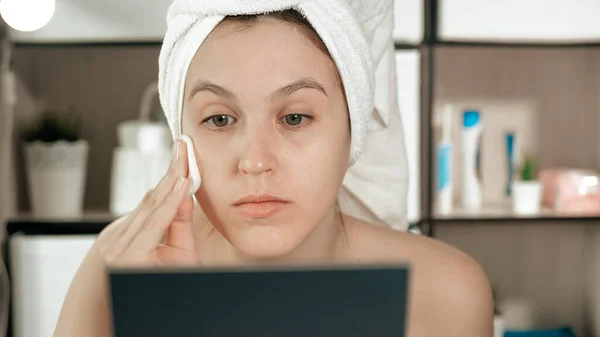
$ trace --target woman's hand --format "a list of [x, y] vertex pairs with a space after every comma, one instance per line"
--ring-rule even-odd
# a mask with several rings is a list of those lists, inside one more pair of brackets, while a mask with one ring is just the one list
[[106, 274], [106, 266], [125, 266], [129, 267], [167, 265], [193, 265], [199, 263], [192, 227], [192, 217], [194, 206], [193, 198], [187, 196], [189, 183], [186, 178], [188, 169], [186, 147], [183, 142], [175, 142], [173, 161], [167, 173], [155, 189], [149, 192], [137, 208], [130, 214], [114, 222], [102, 231], [79, 268], [71, 284], [61, 311], [54, 337], [110, 337], [112, 333], [108, 285]]
[[170, 169], [155, 189], [149, 192], [137, 208], [130, 214], [114, 222], [104, 229], [86, 256], [70, 286], [53, 337], [108, 337], [112, 335], [108, 282], [106, 275], [106, 266], [124, 266], [193, 265], [199, 263], [192, 227], [193, 199], [187, 196], [189, 182], [186, 178], [188, 169], [186, 146], [181, 140], [174, 145], [173, 160]]
[[[133, 212], [110, 225], [99, 237], [96, 245], [100, 255], [108, 266], [129, 266], [192, 265], [197, 264], [199, 260], [194, 241], [192, 225], [192, 217], [194, 205], [193, 198], [187, 196], [190, 183], [187, 177], [188, 168], [186, 146], [181, 140], [174, 144], [173, 160], [167, 173], [156, 187], [147, 193], [143, 200]], [[166, 233], [168, 238], [163, 240]]]

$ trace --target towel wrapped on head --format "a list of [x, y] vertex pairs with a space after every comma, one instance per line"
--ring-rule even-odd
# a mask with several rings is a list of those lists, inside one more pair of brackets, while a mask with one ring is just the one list
[[322, 39], [335, 63], [344, 85], [351, 126], [351, 138], [350, 167], [344, 180], [339, 199], [342, 212], [367, 221], [400, 229], [407, 229], [406, 218], [407, 170], [403, 131], [396, 99], [394, 50], [392, 37], [393, 21], [393, 0], [175, 0], [169, 9], [167, 16], [167, 30], [159, 58], [159, 95], [174, 139], [179, 139], [182, 134], [181, 122], [186, 74], [194, 56], [202, 43], [223, 18], [232, 15], [248, 15], [293, 9], [304, 15]]

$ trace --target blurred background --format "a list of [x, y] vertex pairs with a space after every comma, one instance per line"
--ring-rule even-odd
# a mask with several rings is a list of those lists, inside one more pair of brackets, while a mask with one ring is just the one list
[[[408, 215], [413, 231], [435, 237], [469, 253], [483, 266], [495, 290], [497, 324], [509, 332], [544, 330], [579, 336], [600, 336], [600, 48], [600, 0], [515, 0], [493, 1], [461, 0], [394, 0], [398, 101], [404, 124], [410, 175]], [[163, 172], [170, 155], [170, 136], [158, 101], [156, 83], [161, 40], [166, 29], [165, 14], [172, 0], [2, 0], [2, 61], [0, 127], [0, 221], [7, 226], [2, 233], [6, 271], [2, 289], [3, 321], [11, 337], [50, 336], [71, 278], [97, 233], [117, 217], [132, 209]]]

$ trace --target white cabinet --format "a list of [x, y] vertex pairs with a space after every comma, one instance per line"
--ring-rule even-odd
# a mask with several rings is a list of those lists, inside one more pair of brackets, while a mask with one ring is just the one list
[[56, 7], [54, 15], [50, 22], [44, 27], [37, 31], [31, 32], [20, 32], [11, 30], [10, 34], [15, 42], [45, 43], [85, 43], [108, 42], [160, 42], [166, 31], [166, 14], [169, 6], [174, 0], [56, 0]]
[[15, 234], [10, 238], [10, 260], [12, 284], [13, 337], [31, 337], [52, 336], [68, 289], [73, 278], [82, 261], [95, 240], [96, 236], [80, 235], [67, 235], [63, 236], [53, 235], [34, 235], [30, 236]]
[[423, 25], [424, 9], [423, 0], [394, 0], [394, 30], [393, 35], [395, 42], [414, 44], [421, 42], [423, 38]]
[[421, 65], [420, 54], [418, 50], [396, 50], [397, 85], [399, 108], [401, 114], [405, 137], [409, 173], [408, 204], [407, 215], [409, 223], [414, 223], [420, 220], [421, 215], [420, 208], [420, 200], [421, 196], [420, 185], [420, 174], [421, 170], [420, 163], [420, 153], [421, 149], [420, 134], [420, 120], [421, 116], [420, 105], [420, 69]]
[[465, 41], [528, 42], [600, 42], [600, 0], [504, 0], [500, 1], [484, 0], [440, 0], [439, 7], [439, 25], [438, 29], [440, 40]]

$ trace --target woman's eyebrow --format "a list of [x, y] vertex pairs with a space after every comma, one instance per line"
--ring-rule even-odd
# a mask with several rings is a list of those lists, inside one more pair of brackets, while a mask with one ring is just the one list
[[326, 96], [328, 96], [323, 86], [314, 79], [310, 77], [306, 77], [295, 81], [277, 90], [270, 95], [272, 100], [280, 99], [288, 96], [297, 91], [301, 89], [313, 89], [317, 90], [321, 92]]
[[[326, 96], [328, 96], [326, 91], [323, 86], [314, 79], [310, 77], [306, 77], [297, 80], [273, 92], [270, 96], [272, 100], [280, 99], [288, 96], [301, 89], [314, 89], [320, 91]], [[189, 100], [191, 100], [195, 94], [205, 91], [209, 91], [216, 95], [227, 99], [236, 100], [237, 98], [235, 94], [225, 88], [206, 80], [199, 79], [192, 88], [189, 95]]]
[[192, 88], [189, 95], [189, 100], [191, 100], [196, 94], [200, 92], [207, 91], [211, 92], [216, 95], [227, 99], [236, 100], [236, 96], [230, 91], [226, 89], [207, 80], [199, 79]]

